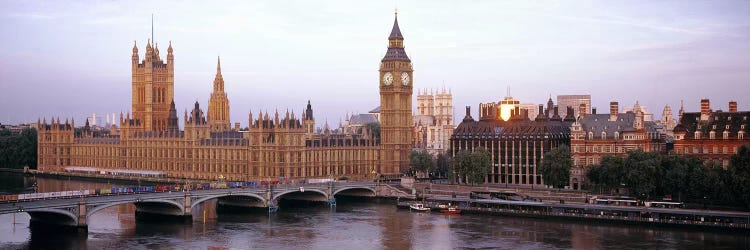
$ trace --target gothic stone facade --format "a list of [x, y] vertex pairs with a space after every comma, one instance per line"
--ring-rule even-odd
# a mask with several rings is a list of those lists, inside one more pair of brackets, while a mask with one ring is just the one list
[[388, 52], [381, 62], [380, 87], [382, 113], [382, 144], [366, 129], [353, 133], [316, 132], [312, 107], [309, 101], [301, 117], [292, 112], [259, 113], [255, 118], [251, 112], [248, 116], [248, 129], [230, 128], [229, 105], [219, 62], [207, 114], [205, 114], [197, 101], [190, 113], [186, 111], [183, 119], [184, 130], [179, 130], [177, 114], [173, 100], [174, 78], [174, 61], [173, 50], [170, 43], [166, 64], [159, 56], [159, 49], [148, 42], [144, 60], [139, 62], [138, 48], [134, 46], [132, 60], [132, 113], [120, 114], [119, 125], [106, 135], [96, 135], [86, 128], [76, 130], [74, 121], [61, 122], [59, 118], [39, 123], [38, 160], [40, 171], [59, 172], [70, 166], [93, 167], [104, 169], [142, 170], [157, 171], [174, 178], [244, 180], [274, 180], [280, 177], [301, 179], [306, 178], [325, 178], [345, 176], [357, 179], [372, 179], [378, 174], [400, 173], [400, 169], [408, 169], [408, 154], [411, 148], [411, 110], [412, 70], [410, 61], [403, 50], [403, 39], [396, 19], [389, 40]]
[[426, 89], [422, 92], [419, 92], [417, 96], [417, 106], [418, 114], [413, 117], [414, 125], [413, 141], [415, 149], [425, 150], [431, 154], [435, 155], [446, 152], [450, 146], [450, 138], [454, 129], [452, 111], [453, 113], [452, 94], [449, 90], [444, 89], [436, 92], [429, 91], [429, 94]]

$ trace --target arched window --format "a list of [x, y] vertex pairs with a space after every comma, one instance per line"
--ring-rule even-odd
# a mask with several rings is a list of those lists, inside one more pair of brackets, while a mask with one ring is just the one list
[[619, 132], [614, 132], [614, 138], [615, 140], [619, 139]]
[[588, 137], [589, 140], [592, 140], [593, 138], [593, 132], [589, 132]]
[[601, 137], [602, 140], [606, 139], [606, 132], [602, 132]]

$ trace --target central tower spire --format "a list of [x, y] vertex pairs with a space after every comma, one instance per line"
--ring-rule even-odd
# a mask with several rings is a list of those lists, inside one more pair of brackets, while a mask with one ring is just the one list
[[217, 57], [217, 70], [214, 82], [214, 91], [216, 92], [218, 91], [223, 92], [224, 90], [224, 84], [223, 77], [221, 72], [220, 57]]
[[211, 94], [209, 102], [208, 122], [212, 132], [222, 132], [230, 129], [229, 108], [229, 103], [227, 95], [224, 89], [224, 80], [221, 72], [220, 57], [217, 56], [217, 70], [213, 85], [213, 91]]

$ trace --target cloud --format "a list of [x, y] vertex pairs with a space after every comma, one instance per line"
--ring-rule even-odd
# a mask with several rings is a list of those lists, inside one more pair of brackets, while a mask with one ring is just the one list
[[8, 15], [9, 17], [14, 18], [22, 19], [39, 20], [50, 20], [55, 19], [58, 17], [52, 15], [34, 12], [30, 13], [12, 13]]
[[712, 32], [700, 29], [692, 29], [654, 23], [641, 21], [634, 19], [621, 16], [607, 15], [609, 16], [578, 16], [560, 15], [532, 12], [536, 15], [558, 19], [571, 21], [593, 23], [608, 24], [612, 24], [658, 31], [662, 31], [687, 34], [696, 35], [702, 35], [711, 34]]

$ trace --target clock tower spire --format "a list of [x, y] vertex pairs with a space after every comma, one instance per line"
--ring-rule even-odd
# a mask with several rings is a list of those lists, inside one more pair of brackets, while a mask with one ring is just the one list
[[392, 29], [388, 39], [389, 43], [386, 54], [381, 61], [379, 73], [379, 81], [381, 116], [381, 159], [380, 174], [397, 174], [409, 167], [409, 155], [412, 149], [412, 113], [413, 71], [411, 61], [405, 51], [403, 43], [404, 38], [400, 30], [396, 12]]

